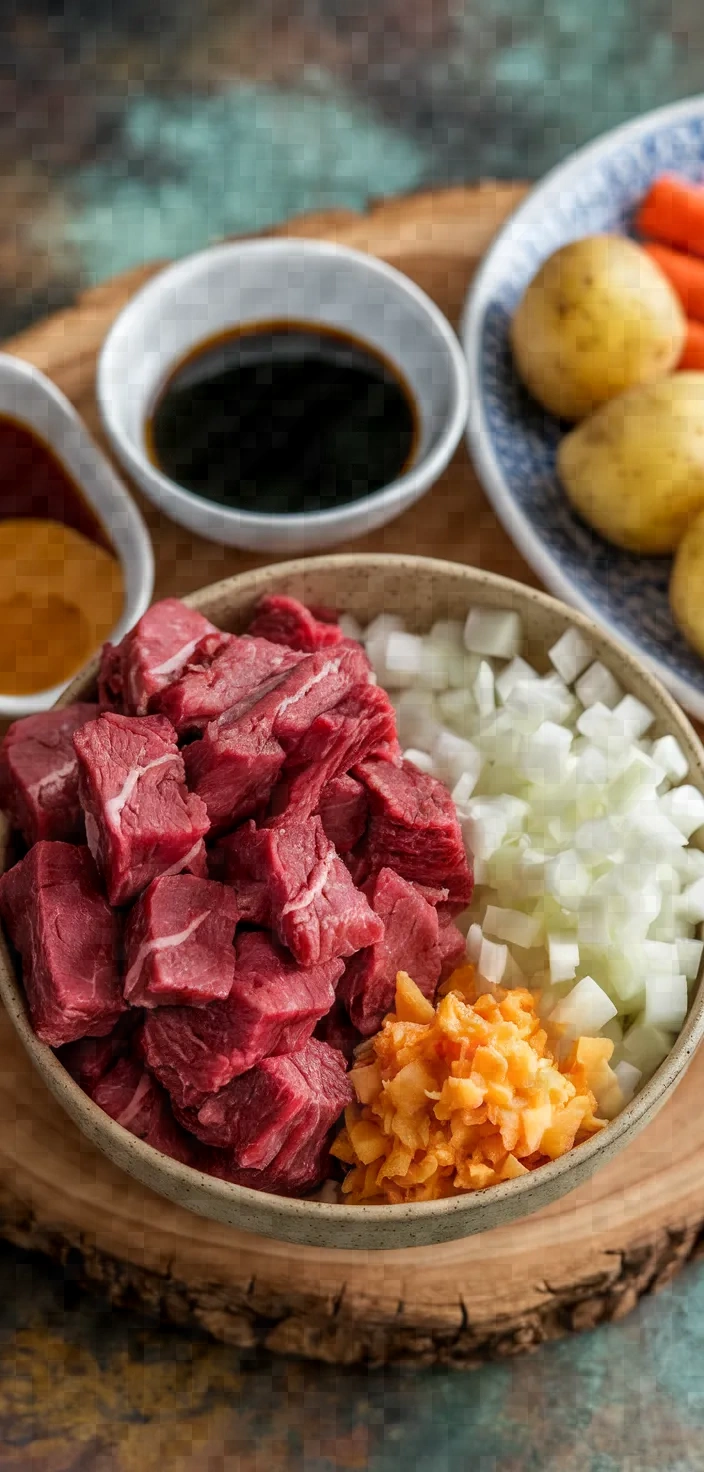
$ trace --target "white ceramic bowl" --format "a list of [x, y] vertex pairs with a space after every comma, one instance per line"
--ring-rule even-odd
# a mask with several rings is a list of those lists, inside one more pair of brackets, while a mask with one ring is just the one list
[[[401, 273], [376, 258], [339, 245], [304, 239], [276, 239], [223, 244], [188, 257], [157, 275], [133, 298], [115, 322], [103, 346], [98, 366], [97, 392], [104, 425], [117, 455], [148, 497], [176, 522], [212, 540], [261, 552], [309, 552], [380, 527], [418, 499], [436, 481], [457, 446], [467, 418], [468, 402], [465, 364], [457, 339], [442, 313], [422, 291]], [[346, 331], [371, 345], [399, 369], [412, 390], [420, 420], [419, 440], [411, 468], [391, 484], [356, 502], [327, 511], [276, 516], [229, 509], [191, 493], [160, 472], [148, 457], [145, 429], [158, 392], [173, 367], [200, 342], [238, 325], [284, 319], [313, 322]]]
[[[116, 1123], [82, 1092], [51, 1050], [35, 1037], [27, 1016], [22, 989], [4, 940], [0, 934], [0, 996], [35, 1067], [59, 1102], [88, 1138], [116, 1164], [155, 1191], [201, 1215], [271, 1237], [327, 1248], [388, 1249], [432, 1244], [479, 1233], [546, 1206], [585, 1181], [601, 1165], [614, 1157], [656, 1113], [679, 1082], [704, 1034], [704, 982], [701, 976], [685, 1024], [666, 1060], [628, 1106], [605, 1129], [569, 1153], [520, 1178], [482, 1191], [437, 1201], [395, 1206], [350, 1206], [319, 1201], [289, 1199], [216, 1180], [159, 1153]], [[547, 669], [547, 650], [568, 626], [587, 633], [597, 656], [613, 670], [624, 689], [645, 701], [656, 715], [655, 736], [675, 733], [691, 764], [688, 780], [704, 792], [704, 749], [682, 712], [652, 676], [613, 639], [581, 615], [539, 592], [487, 572], [446, 562], [416, 557], [345, 555], [310, 559], [259, 569], [191, 594], [185, 601], [224, 628], [236, 631], [245, 627], [257, 597], [276, 590], [315, 603], [347, 609], [362, 622], [383, 611], [400, 614], [417, 631], [427, 630], [436, 619], [461, 618], [472, 604], [515, 609], [523, 619], [527, 658]], [[97, 661], [80, 675], [61, 702], [93, 698]], [[0, 819], [0, 871], [6, 860]]]
[[[52, 382], [35, 367], [11, 355], [0, 353], [0, 417], [7, 416], [35, 431], [62, 463], [107, 532], [122, 566], [125, 588], [124, 611], [111, 636], [114, 641], [120, 639], [148, 607], [151, 600], [154, 580], [154, 559], [148, 531], [140, 513], [106, 458], [96, 445], [70, 402]], [[0, 695], [0, 718], [13, 719], [53, 707], [69, 681], [65, 681], [32, 695]]]

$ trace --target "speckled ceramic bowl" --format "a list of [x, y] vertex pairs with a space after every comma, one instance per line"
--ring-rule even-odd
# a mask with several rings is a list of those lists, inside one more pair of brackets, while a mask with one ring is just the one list
[[[570, 1153], [531, 1174], [475, 1194], [405, 1206], [359, 1207], [283, 1198], [215, 1180], [160, 1154], [115, 1123], [84, 1095], [49, 1048], [39, 1042], [29, 1026], [22, 990], [4, 941], [0, 940], [0, 992], [18, 1033], [43, 1080], [84, 1134], [117, 1165], [157, 1192], [196, 1213], [255, 1233], [320, 1247], [387, 1249], [425, 1245], [479, 1233], [546, 1206], [577, 1186], [624, 1147], [657, 1112], [681, 1079], [704, 1033], [704, 986], [702, 978], [684, 1027], [668, 1058], [630, 1105], [600, 1133]], [[547, 668], [545, 651], [569, 625], [587, 632], [599, 657], [612, 669], [625, 689], [644, 700], [657, 715], [656, 735], [675, 733], [688, 757], [691, 781], [704, 792], [704, 750], [683, 713], [654, 678], [611, 638], [578, 613], [543, 594], [487, 572], [440, 561], [410, 557], [343, 555], [271, 566], [212, 586], [186, 599], [224, 629], [242, 629], [256, 599], [264, 592], [288, 592], [306, 601], [345, 609], [364, 622], [382, 611], [397, 612], [421, 632], [437, 619], [463, 617], [471, 604], [513, 608], [523, 617], [529, 659]], [[92, 664], [66, 692], [59, 704], [94, 696], [97, 663]]]

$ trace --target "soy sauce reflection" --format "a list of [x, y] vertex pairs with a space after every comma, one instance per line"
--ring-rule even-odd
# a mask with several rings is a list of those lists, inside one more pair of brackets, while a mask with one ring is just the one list
[[206, 341], [176, 367], [158, 397], [148, 428], [147, 441], [151, 460], [173, 481], [197, 495], [234, 509], [273, 514], [319, 512], [357, 501], [395, 480], [412, 462], [417, 440], [417, 415], [410, 391], [394, 367], [358, 339], [314, 323], [286, 321], [256, 324]]

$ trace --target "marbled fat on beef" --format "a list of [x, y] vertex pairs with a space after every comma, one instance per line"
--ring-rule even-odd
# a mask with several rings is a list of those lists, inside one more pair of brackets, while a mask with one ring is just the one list
[[125, 1007], [116, 959], [116, 919], [101, 892], [94, 862], [86, 846], [40, 840], [19, 863], [0, 878], [0, 914], [12, 943], [21, 956], [23, 981], [34, 1031], [41, 1040], [54, 1048], [87, 1036], [108, 1035]]
[[203, 802], [186, 789], [183, 761], [172, 725], [162, 716], [135, 718], [107, 712], [75, 733], [74, 743], [79, 763], [79, 793], [86, 816], [86, 832], [89, 845], [104, 876], [110, 903], [117, 906], [127, 903], [159, 875], [188, 869], [202, 874], [206, 871], [203, 837], [210, 825]]
[[115, 647], [109, 643], [104, 646], [99, 677], [99, 692], [102, 709], [114, 709], [132, 715], [146, 715], [153, 698], [177, 677], [201, 640], [208, 634], [224, 638], [210, 621], [175, 598], [167, 598], [153, 605]]
[[449, 903], [462, 908], [469, 904], [473, 890], [473, 882], [452, 797], [442, 783], [404, 760], [401, 764], [375, 759], [358, 764], [354, 773], [367, 789], [371, 813], [367, 834], [360, 847], [360, 868], [370, 874], [378, 873], [382, 867], [390, 867], [407, 879], [424, 885], [447, 889]]
[[325, 835], [320, 818], [316, 816], [306, 819], [284, 815], [258, 830], [252, 821], [232, 836], [228, 848], [230, 882], [238, 895], [237, 865], [243, 881], [245, 904], [249, 884], [263, 885], [269, 902], [268, 922], [301, 965], [310, 966], [340, 956], [348, 956], [380, 939], [383, 929], [363, 893], [355, 888], [348, 871]]
[[387, 1012], [393, 1009], [397, 973], [400, 969], [408, 972], [424, 995], [433, 1000], [441, 974], [442, 956], [438, 915], [436, 910], [413, 885], [389, 868], [384, 868], [367, 886], [373, 908], [383, 925], [383, 934], [378, 943], [354, 956], [348, 964], [339, 989], [339, 996], [347, 1008], [353, 1024], [365, 1037], [377, 1032]]
[[225, 999], [231, 991], [235, 972], [234, 934], [238, 916], [235, 894], [227, 886], [191, 875], [183, 874], [158, 878], [151, 883], [130, 912], [125, 929], [125, 1000], [133, 1006], [152, 1007], [166, 1005], [202, 1006], [212, 1001]]
[[275, 796], [274, 802], [275, 810], [294, 809], [301, 814], [307, 814], [318, 807], [327, 786], [351, 767], [383, 749], [390, 756], [390, 743], [395, 741], [395, 712], [386, 693], [375, 685], [366, 683], [357, 686], [331, 709], [321, 712], [313, 721], [288, 759], [284, 768], [283, 797]]
[[267, 1056], [290, 1053], [303, 1046], [318, 1021], [331, 1008], [344, 963], [338, 959], [304, 969], [262, 932], [241, 932], [236, 939], [235, 980], [228, 1000], [197, 1009], [189, 1007], [155, 1009], [148, 1014], [144, 1027], [143, 1045], [146, 1061], [180, 1107], [197, 1105]]
[[344, 1108], [354, 1099], [353, 1091], [345, 1072], [345, 1063], [338, 1051], [313, 1038], [303, 1048], [288, 1058], [270, 1059], [259, 1067], [267, 1072], [264, 1081], [253, 1080], [246, 1093], [261, 1100], [262, 1117], [235, 1095], [218, 1108], [218, 1100], [207, 1101], [200, 1112], [210, 1120], [206, 1127], [214, 1140], [219, 1120], [224, 1138], [234, 1141], [231, 1147], [207, 1167], [214, 1175], [251, 1188], [288, 1195], [314, 1188], [325, 1174], [329, 1133]]
[[53, 709], [15, 721], [9, 728], [0, 748], [0, 805], [29, 846], [41, 839], [81, 842], [84, 837], [84, 820], [78, 794], [78, 765], [73, 743], [74, 732], [99, 714], [97, 704], [76, 703], [59, 710]]
[[246, 636], [210, 635], [200, 642], [180, 676], [152, 699], [152, 707], [168, 717], [179, 735], [203, 732], [206, 726], [265, 684], [278, 673], [282, 674], [299, 663], [304, 656], [282, 645], [276, 645], [265, 639]]
[[307, 656], [286, 671], [276, 671], [268, 681], [208, 725], [201, 739], [186, 747], [185, 758], [190, 786], [206, 804], [213, 832], [222, 832], [266, 807], [288, 752], [296, 746], [316, 716], [342, 698], [365, 671], [365, 656], [355, 648]]
[[316, 617], [314, 612], [295, 599], [284, 595], [264, 595], [259, 600], [249, 630], [250, 634], [265, 638], [279, 644], [288, 645], [293, 649], [311, 653], [338, 645], [343, 639], [343, 633], [336, 622], [323, 621]]
[[159, 1151], [186, 1164], [194, 1164], [194, 1144], [174, 1119], [166, 1093], [138, 1060], [123, 1057], [95, 1085], [92, 1095], [93, 1101], [121, 1126]]

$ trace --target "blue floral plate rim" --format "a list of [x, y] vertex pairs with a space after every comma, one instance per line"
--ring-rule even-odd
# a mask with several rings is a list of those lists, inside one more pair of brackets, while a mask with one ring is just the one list
[[[470, 393], [467, 442], [477, 474], [495, 511], [519, 551], [551, 592], [587, 615], [597, 625], [607, 628], [632, 654], [651, 669], [691, 715], [704, 720], [704, 661], [686, 651], [693, 673], [676, 667], [685, 661], [667, 657], [667, 650], [648, 647], [608, 610], [607, 589], [603, 588], [607, 607], [564, 568], [555, 552], [521, 503], [497, 453], [496, 428], [489, 410], [487, 381], [487, 320], [491, 309], [511, 292], [506, 279], [507, 261], [518, 253], [534, 253], [534, 268], [556, 246], [554, 241], [541, 249], [541, 238], [552, 233], [546, 223], [559, 213], [567, 196], [574, 199], [579, 213], [579, 195], [574, 185], [592, 170], [641, 145], [646, 149], [663, 135], [673, 134], [679, 126], [697, 125], [702, 147], [699, 160], [704, 177], [704, 95], [659, 108], [608, 131], [569, 156], [536, 184], [500, 230], [479, 267], [465, 301], [459, 331], [467, 364]], [[587, 219], [579, 229], [567, 229], [557, 244], [592, 232]], [[512, 425], [517, 440], [529, 437], [520, 409]], [[602, 543], [603, 556], [608, 559], [614, 549]], [[495, 376], [501, 391], [500, 370]]]

